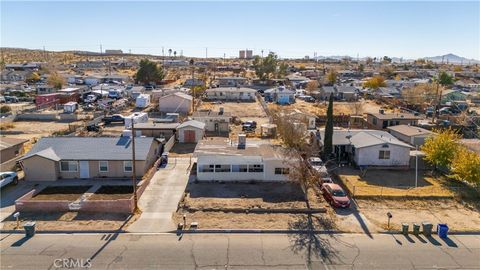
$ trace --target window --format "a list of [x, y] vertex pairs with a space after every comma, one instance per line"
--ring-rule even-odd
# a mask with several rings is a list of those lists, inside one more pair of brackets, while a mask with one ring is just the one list
[[379, 153], [379, 159], [390, 159], [390, 151], [388, 151], [380, 150]]
[[199, 168], [199, 172], [210, 173], [210, 172], [214, 172], [214, 165], [201, 165]]
[[249, 165], [248, 170], [248, 172], [263, 172], [263, 165], [261, 164], [255, 164], [253, 165]]
[[108, 172], [108, 161], [99, 161], [99, 171], [102, 172]]
[[215, 165], [215, 172], [231, 172], [231, 168], [230, 165]]
[[275, 168], [275, 174], [278, 175], [285, 175], [289, 174], [289, 168]]
[[124, 172], [132, 172], [133, 170], [132, 161], [124, 161]]
[[376, 125], [377, 125], [377, 119], [375, 118], [373, 118], [373, 124]]
[[78, 170], [78, 162], [76, 161], [61, 161], [60, 164], [60, 171], [65, 172], [77, 172]]

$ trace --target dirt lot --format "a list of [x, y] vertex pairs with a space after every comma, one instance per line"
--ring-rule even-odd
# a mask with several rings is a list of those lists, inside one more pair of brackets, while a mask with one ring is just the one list
[[[233, 229], [303, 229], [308, 218], [306, 214], [267, 213], [263, 214], [253, 213], [236, 213], [226, 212], [230, 209], [292, 209], [306, 209], [307, 207], [304, 197], [303, 192], [297, 184], [291, 183], [258, 183], [254, 184], [232, 183], [221, 184], [215, 183], [201, 183], [197, 184], [190, 184], [187, 188], [188, 193], [178, 212], [172, 216], [176, 223], [182, 222], [183, 214], [187, 214], [187, 223], [194, 221], [198, 222], [201, 229]], [[330, 222], [331, 218], [326, 214], [312, 214], [312, 223], [315, 229], [332, 229], [334, 225]], [[329, 208], [322, 198], [314, 190], [310, 190], [309, 195], [310, 204], [312, 208]], [[201, 210], [213, 209], [225, 209], [225, 212], [191, 211], [192, 209]]]
[[[119, 230], [124, 229], [138, 218], [138, 214], [131, 216], [124, 214], [100, 213], [93, 214], [89, 213], [68, 212], [64, 213], [22, 213], [20, 217], [20, 229], [23, 229], [22, 225], [26, 222], [34, 220], [36, 223], [36, 229], [40, 231], [45, 230], [71, 230], [75, 231], [94, 230]], [[13, 217], [10, 217], [4, 221], [4, 230], [16, 229], [16, 222]]]
[[38, 194], [31, 198], [31, 200], [61, 200], [74, 201], [80, 198], [91, 186], [51, 186], [53, 187], [48, 187], [42, 190]]
[[[11, 123], [14, 127], [8, 128], [8, 136], [14, 138], [28, 139], [29, 140], [35, 138], [39, 138], [43, 137], [48, 136], [55, 132], [66, 130], [70, 127], [68, 123], [40, 121], [18, 121]], [[73, 125], [79, 125], [83, 123], [80, 121], [69, 123]]]
[[[377, 113], [382, 106], [370, 100], [361, 100], [357, 102], [334, 102], [333, 106], [335, 115], [346, 114], [346, 115], [353, 114], [373, 113]], [[268, 104], [269, 108], [274, 109], [282, 109], [288, 111], [293, 112], [297, 110], [304, 113], [316, 115], [326, 115], [327, 105], [328, 107], [328, 102], [312, 103], [306, 102], [302, 100], [297, 99], [295, 103], [290, 105], [279, 105], [271, 103]]]
[[[334, 229], [334, 225], [328, 217], [324, 214], [314, 214], [310, 215], [312, 221], [309, 227], [309, 216], [304, 214], [247, 214], [229, 213], [207, 212], [201, 212], [187, 213], [187, 225], [191, 222], [198, 222], [198, 229], [263, 229], [300, 230], [313, 229], [317, 230]], [[176, 212], [173, 217], [175, 224], [182, 223], [183, 213]]]
[[[340, 168], [337, 172], [342, 180], [350, 191], [357, 198], [364, 196], [387, 196], [391, 197], [402, 196], [427, 197], [453, 197], [454, 193], [449, 188], [449, 183], [445, 177], [437, 177], [433, 176], [426, 171], [420, 171], [418, 179], [418, 188], [411, 188], [415, 186], [415, 170], [371, 170], [367, 171], [366, 175], [362, 176], [359, 170], [346, 167]], [[450, 183], [452, 186], [454, 183]]]
[[409, 223], [411, 229], [414, 223], [429, 222], [433, 224], [444, 223], [449, 224], [450, 230], [457, 231], [478, 231], [480, 228], [480, 213], [478, 208], [466, 205], [455, 200], [447, 200], [357, 200], [361, 213], [372, 223], [376, 226], [382, 229], [387, 229], [387, 222], [386, 213], [391, 212], [393, 216], [391, 223], [391, 228], [400, 230], [402, 223]]
[[133, 193], [133, 189], [132, 186], [101, 186], [93, 195], [88, 198], [88, 200], [108, 200], [127, 199], [131, 198]]
[[[231, 112], [233, 117], [234, 116], [238, 118], [243, 122], [246, 121], [257, 121], [257, 127], [256, 136], [260, 136], [260, 127], [262, 124], [269, 123], [269, 120], [266, 114], [262, 108], [258, 100], [254, 102], [223, 102], [219, 104], [212, 102], [207, 102], [203, 101], [200, 106], [199, 110], [204, 110], [209, 109], [217, 112], [220, 108], [224, 108], [224, 112]], [[233, 124], [229, 126], [231, 130], [230, 135], [230, 139], [236, 139], [238, 134], [243, 132], [240, 124], [237, 125]]]

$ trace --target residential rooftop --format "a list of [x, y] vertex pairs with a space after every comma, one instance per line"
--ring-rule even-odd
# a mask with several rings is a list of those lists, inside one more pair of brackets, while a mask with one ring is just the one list
[[234, 156], [257, 157], [259, 156], [263, 158], [281, 158], [285, 157], [284, 148], [280, 146], [271, 144], [264, 141], [254, 140], [247, 140], [244, 148], [238, 147], [238, 143], [239, 142], [224, 138], [212, 138], [210, 139], [201, 140], [197, 145], [195, 151], [195, 156], [203, 156], [207, 155], [212, 156], [221, 156], [220, 159], [224, 158], [226, 156]]
[[424, 135], [434, 134], [433, 133], [433, 132], [423, 128], [409, 125], [395, 125], [397, 126], [393, 126], [387, 127], [387, 129], [392, 130], [407, 136]]
[[420, 117], [413, 115], [415, 114], [407, 113], [368, 113], [368, 115], [371, 115], [379, 119], [385, 120], [396, 119], [403, 119], [416, 120], [420, 119]]

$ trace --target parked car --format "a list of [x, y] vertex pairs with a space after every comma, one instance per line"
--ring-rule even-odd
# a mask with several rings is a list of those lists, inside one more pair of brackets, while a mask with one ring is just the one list
[[242, 124], [242, 131], [254, 131], [256, 129], [257, 125], [256, 121], [247, 121]]
[[8, 171], [10, 172], [1, 172], [0, 175], [0, 188], [1, 188], [11, 183], [15, 184], [14, 185], [18, 184], [18, 177], [16, 172]]
[[91, 103], [96, 101], [97, 99], [96, 95], [91, 94], [87, 96], [85, 100], [86, 103]]
[[19, 101], [18, 97], [14, 96], [6, 96], [4, 97], [7, 103], [18, 103]]
[[332, 181], [331, 177], [327, 176], [328, 177], [322, 177], [320, 178], [321, 184], [328, 183], [333, 183], [333, 179]]
[[308, 159], [308, 163], [312, 169], [322, 177], [326, 177], [328, 176], [328, 172], [326, 167], [323, 161], [318, 157], [311, 157]]
[[324, 183], [326, 184], [322, 184], [321, 191], [326, 201], [330, 203], [333, 207], [337, 207], [346, 208], [350, 207], [351, 202], [347, 195], [344, 191], [339, 185], [331, 183]]
[[123, 115], [119, 114], [115, 114], [113, 115], [104, 117], [103, 120], [106, 123], [104, 124], [117, 123], [125, 123], [125, 119], [124, 119]]
[[4, 96], [0, 96], [0, 103], [6, 103], [6, 100]]

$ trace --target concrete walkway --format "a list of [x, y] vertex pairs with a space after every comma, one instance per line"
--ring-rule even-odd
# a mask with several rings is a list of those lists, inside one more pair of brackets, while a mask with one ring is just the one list
[[177, 158], [176, 161], [172, 158], [167, 166], [157, 171], [154, 175], [150, 183], [139, 200], [139, 207], [142, 213], [139, 219], [126, 229], [131, 232], [163, 232], [176, 229], [176, 225], [172, 222], [172, 214], [176, 211], [178, 203], [182, 196], [189, 179], [189, 174], [190, 158]]

